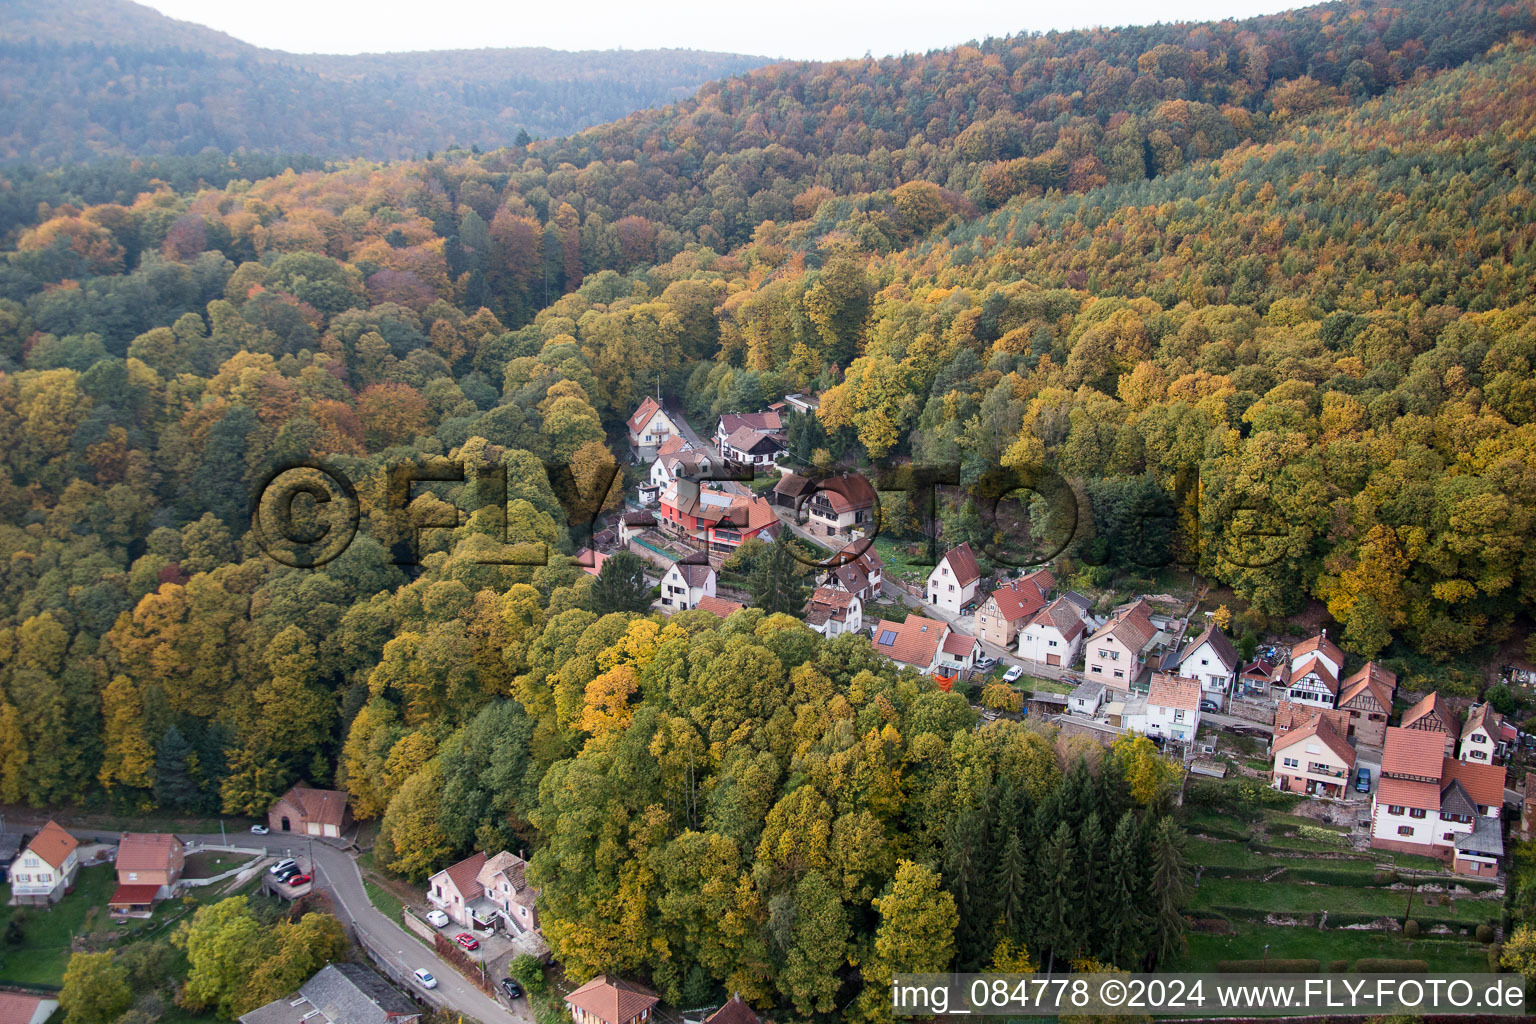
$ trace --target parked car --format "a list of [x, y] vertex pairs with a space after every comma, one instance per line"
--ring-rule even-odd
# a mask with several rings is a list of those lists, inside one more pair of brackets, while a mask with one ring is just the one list
[[286, 880], [286, 884], [295, 887], [311, 883], [313, 879], [310, 874], [296, 874], [290, 877]]
[[295, 864], [292, 864], [274, 876], [277, 881], [287, 884], [292, 884], [291, 879], [300, 875], [302, 870]]
[[997, 663], [997, 658], [982, 654], [975, 659], [974, 665], [977, 670], [982, 671], [987, 671], [994, 667]]
[[1017, 681], [1024, 675], [1024, 669], [1020, 666], [1014, 666], [1009, 668], [1003, 677], [1003, 682], [1012, 683]]
[[441, 910], [433, 909], [426, 914], [426, 921], [434, 927], [440, 928], [446, 926], [449, 922], [449, 918], [447, 914]]
[[281, 875], [287, 872], [291, 867], [296, 874], [298, 869], [296, 861], [290, 858], [286, 858], [277, 862], [269, 868], [269, 873], [275, 876]]
[[464, 950], [474, 950], [479, 948], [479, 940], [466, 932], [460, 932], [455, 936], [455, 940]]
[[1209, 699], [1200, 699], [1199, 706], [1202, 713], [1216, 713], [1220, 711], [1220, 705], [1215, 700]]
[[1369, 767], [1365, 766], [1360, 766], [1357, 771], [1355, 786], [1356, 791], [1362, 793], [1367, 793], [1371, 792], [1372, 778]]
[[259, 824], [251, 826], [250, 830], [251, 834], [258, 835], [265, 835], [269, 834], [269, 828]]
[[501, 987], [509, 999], [515, 999], [523, 996], [523, 991], [517, 981], [509, 977], [501, 980]]
[[416, 969], [413, 973], [414, 980], [422, 987], [426, 989], [433, 989], [437, 987], [438, 982], [430, 972], [425, 969]]

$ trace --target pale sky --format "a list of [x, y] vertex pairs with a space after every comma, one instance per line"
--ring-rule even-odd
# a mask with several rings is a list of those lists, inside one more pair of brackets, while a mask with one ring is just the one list
[[167, 15], [218, 29], [254, 45], [303, 53], [350, 53], [540, 45], [564, 50], [625, 48], [684, 47], [796, 59], [831, 59], [925, 51], [1012, 32], [1243, 17], [1306, 5], [1307, 0], [1159, 0], [1151, 5], [1118, 0], [1020, 5], [974, 0], [888, 0], [882, 3], [840, 3], [835, 0], [778, 0], [768, 3], [674, 0], [570, 0], [564, 2], [500, 3], [482, 0], [269, 0], [257, 4], [221, 0], [140, 0]]

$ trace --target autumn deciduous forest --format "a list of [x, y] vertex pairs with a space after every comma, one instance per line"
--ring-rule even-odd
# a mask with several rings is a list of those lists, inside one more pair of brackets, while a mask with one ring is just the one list
[[[528, 138], [400, 133], [361, 122], [344, 155], [312, 144], [329, 130], [318, 108], [265, 135], [256, 76], [237, 133], [166, 119], [201, 82], [194, 50], [183, 76], [128, 36], [117, 52], [56, 39], [0, 40], [0, 73], [9, 81], [37, 61], [80, 69], [63, 134], [112, 159], [94, 163], [43, 125], [9, 121], [0, 150], [35, 162], [0, 175], [0, 802], [256, 815], [297, 779], [347, 789], [359, 819], [379, 822], [376, 862], [414, 882], [473, 849], [528, 848], [549, 943], [572, 977], [624, 971], [688, 1006], [720, 987], [797, 1018], [876, 1017], [893, 971], [1097, 961], [1129, 968], [1177, 960], [1186, 880], [1160, 762], [1144, 739], [1105, 752], [1006, 721], [977, 725], [966, 699], [877, 656], [860, 636], [822, 640], [789, 615], [599, 613], [590, 576], [561, 556], [540, 567], [485, 564], [501, 529], [472, 482], [419, 488], [415, 512], [465, 510], [458, 528], [427, 533], [419, 570], [394, 564], [403, 526], [383, 508], [388, 467], [433, 456], [508, 468], [507, 538], [572, 553], [572, 529], [544, 461], [590, 470], [624, 449], [624, 420], [659, 383], [707, 434], [713, 416], [816, 390], [820, 413], [792, 428], [791, 447], [821, 466], [958, 463], [967, 484], [993, 466], [1054, 469], [1081, 489], [1092, 525], [1064, 555], [1087, 581], [1129, 570], [1112, 539], [1130, 510], [1161, 509], [1186, 535], [1194, 569], [1236, 595], [1255, 629], [1320, 602], [1349, 654], [1386, 660], [1405, 678], [1474, 697], [1493, 646], [1526, 633], [1536, 606], [1536, 16], [1529, 5], [1470, 0], [1342, 1], [1246, 20], [1006, 37], [928, 54], [826, 63], [672, 65], [627, 106], [658, 102], [687, 74], [717, 78], [689, 98], [569, 134], [589, 114], [550, 116]], [[262, 553], [250, 531], [250, 490], [272, 467], [321, 457], [345, 468], [365, 510], [357, 542], [321, 569], [285, 568]], [[1282, 557], [1257, 569], [1227, 558], [1255, 510], [1288, 525]], [[1029, 909], [1062, 892], [1106, 911], [1096, 925]], [[987, 540], [963, 497], [940, 509], [946, 538]], [[137, 67], [145, 87], [115, 110], [91, 90]], [[913, 535], [912, 511], [893, 498], [883, 510], [893, 535]], [[1075, 850], [1114, 868], [1085, 876]], [[947, 949], [902, 938], [953, 934]]]

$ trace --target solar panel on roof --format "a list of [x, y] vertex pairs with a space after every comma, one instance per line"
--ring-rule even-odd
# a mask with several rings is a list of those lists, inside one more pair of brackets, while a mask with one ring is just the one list
[[897, 635], [896, 631], [892, 630], [885, 630], [881, 632], [878, 643], [882, 645], [890, 645], [894, 643]]

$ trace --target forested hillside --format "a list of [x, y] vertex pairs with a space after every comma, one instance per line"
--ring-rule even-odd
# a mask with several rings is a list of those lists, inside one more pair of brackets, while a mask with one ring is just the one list
[[[962, 967], [1091, 956], [1129, 967], [1177, 955], [1182, 876], [1156, 765], [1136, 744], [1080, 769], [1085, 750], [1009, 722], [976, 729], [966, 701], [875, 656], [857, 636], [824, 642], [788, 616], [607, 613], [569, 553], [571, 530], [540, 460], [591, 473], [618, 449], [624, 419], [658, 381], [700, 418], [808, 389], [824, 392], [818, 420], [796, 426], [795, 447], [818, 465], [958, 462], [969, 482], [994, 465], [1060, 472], [1086, 501], [1080, 537], [1056, 568], [1091, 585], [1180, 543], [1204, 576], [1234, 589], [1257, 626], [1323, 601], [1350, 653], [1384, 658], [1409, 684], [1472, 692], [1490, 644], [1528, 630], [1536, 592], [1536, 329], [1532, 329], [1536, 72], [1529, 8], [1422, 0], [1397, 7], [1339, 3], [1242, 22], [1009, 39], [922, 57], [769, 68], [706, 87], [697, 99], [533, 147], [248, 176], [180, 165], [179, 189], [134, 166], [10, 177], [0, 307], [0, 800], [53, 805], [105, 796], [121, 805], [252, 814], [297, 778], [349, 788], [361, 818], [381, 820], [378, 863], [414, 878], [468, 850], [527, 844], [552, 946], [575, 976], [612, 968], [645, 976], [674, 1001], [735, 989], [805, 1017], [841, 1011], [896, 969], [945, 968], [950, 933]], [[363, 527], [346, 554], [314, 571], [277, 566], [250, 535], [250, 491], [274, 466], [327, 458], [358, 483]], [[508, 465], [507, 541], [552, 544], [548, 566], [495, 566], [500, 518], [473, 483], [428, 487], [412, 507], [461, 525], [427, 534], [419, 572], [393, 564], [409, 526], [383, 508], [389, 466], [446, 453], [474, 466]], [[1286, 527], [1273, 565], [1234, 557], [1260, 515]], [[1151, 890], [1157, 913], [1116, 912], [1085, 933], [1050, 907], [1144, 905]], [[945, 538], [991, 541], [971, 504], [942, 508]], [[1086, 878], [1068, 868], [1085, 845], [1134, 868]], [[884, 528], [913, 537], [911, 510], [891, 499]], [[1149, 540], [1130, 520], [1147, 511], [1166, 515], [1167, 535]]]
[[408, 158], [455, 145], [494, 148], [528, 137], [560, 135], [687, 97], [703, 82], [763, 64], [762, 58], [687, 50], [557, 51], [538, 47], [345, 56], [302, 55], [259, 49], [217, 32], [170, 19], [129, 0], [100, 0], [64, 5], [38, 0], [15, 0], [0, 23], [0, 94], [9, 115], [0, 124], [0, 160], [63, 162], [132, 155], [191, 156], [203, 150], [289, 152], [324, 158]]

